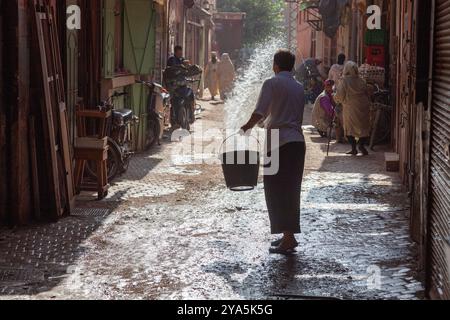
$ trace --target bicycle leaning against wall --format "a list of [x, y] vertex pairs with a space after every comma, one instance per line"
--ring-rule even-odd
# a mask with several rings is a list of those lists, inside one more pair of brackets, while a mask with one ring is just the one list
[[[132, 133], [132, 127], [139, 121], [131, 109], [116, 109], [114, 105], [114, 100], [120, 97], [128, 95], [124, 93], [115, 92], [114, 94], [105, 101], [101, 102], [99, 109], [112, 112], [112, 116], [109, 120], [107, 127], [108, 145], [108, 158], [107, 163], [108, 181], [112, 181], [119, 175], [127, 171], [130, 160], [133, 154]], [[88, 162], [86, 168], [86, 173], [91, 177], [97, 177], [96, 162]]]
[[390, 90], [381, 89], [379, 85], [375, 83], [367, 83], [370, 87], [374, 88], [371, 98], [372, 101], [371, 114], [373, 118], [373, 125], [372, 132], [370, 140], [370, 149], [374, 152], [374, 146], [389, 142], [391, 135], [391, 128], [392, 114], [393, 108], [391, 104], [390, 94]]

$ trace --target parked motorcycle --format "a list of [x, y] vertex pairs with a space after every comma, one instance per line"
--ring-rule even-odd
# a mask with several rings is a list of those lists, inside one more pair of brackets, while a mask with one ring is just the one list
[[314, 104], [318, 96], [323, 92], [324, 88], [323, 84], [323, 80], [320, 75], [305, 62], [304, 61], [304, 66], [306, 71], [305, 74], [296, 71], [295, 76], [296, 80], [300, 82], [304, 86], [306, 103], [310, 103]]
[[170, 95], [168, 91], [159, 84], [154, 82], [140, 81], [140, 80], [136, 83], [142, 84], [148, 87], [149, 91], [147, 110], [147, 129], [145, 146], [145, 150], [148, 150], [157, 144], [159, 145], [164, 133], [165, 128], [169, 124], [170, 112]]
[[314, 104], [318, 96], [323, 92], [324, 88], [323, 84], [322, 79], [321, 79], [317, 77], [313, 77], [305, 80], [303, 84], [305, 89], [306, 102], [309, 102], [308, 101], [312, 104]]
[[196, 100], [194, 91], [190, 86], [190, 84], [202, 81], [198, 79], [193, 78], [200, 75], [204, 72], [199, 66], [193, 65], [188, 66], [182, 65], [176, 66], [168, 67], [164, 72], [164, 79], [165, 87], [168, 88], [171, 95], [171, 104], [172, 108], [171, 117], [171, 124], [173, 128], [181, 128], [186, 130], [190, 130], [190, 126], [195, 122]]
[[[107, 125], [108, 145], [108, 159], [107, 163], [108, 181], [112, 181], [120, 174], [126, 172], [132, 155], [133, 155], [132, 146], [131, 128], [139, 121], [138, 117], [134, 116], [133, 111], [128, 109], [115, 109], [113, 101], [115, 99], [126, 95], [126, 93], [120, 93], [116, 92], [107, 100], [102, 102], [99, 107], [102, 111], [111, 111], [112, 115]], [[92, 177], [96, 177], [96, 162], [88, 162], [86, 168], [87, 174]]]

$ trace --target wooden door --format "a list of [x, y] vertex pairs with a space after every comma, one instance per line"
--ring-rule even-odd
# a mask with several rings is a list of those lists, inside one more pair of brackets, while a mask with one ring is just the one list
[[[144, 0], [126, 0], [124, 6], [124, 64], [125, 68], [135, 75], [144, 76], [154, 78], [155, 59], [156, 21], [156, 13], [153, 2]], [[139, 123], [136, 127], [134, 141], [136, 150], [141, 151], [144, 147], [147, 128], [147, 98], [148, 92], [146, 88], [141, 85], [135, 85], [131, 87], [130, 103], [133, 111], [140, 119]]]

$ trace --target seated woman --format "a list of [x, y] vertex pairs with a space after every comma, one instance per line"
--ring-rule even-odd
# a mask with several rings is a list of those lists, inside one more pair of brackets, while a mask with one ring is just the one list
[[333, 88], [335, 84], [333, 80], [326, 80], [324, 83], [325, 87], [324, 91], [320, 94], [316, 100], [312, 115], [313, 125], [319, 132], [322, 137], [328, 136], [328, 131], [332, 125], [335, 116], [335, 112], [336, 104], [333, 97]]

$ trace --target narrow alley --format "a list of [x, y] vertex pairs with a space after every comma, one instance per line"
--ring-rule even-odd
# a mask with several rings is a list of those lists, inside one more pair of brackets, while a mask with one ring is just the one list
[[[298, 253], [290, 257], [268, 255], [270, 236], [262, 184], [254, 192], [234, 193], [226, 190], [220, 166], [192, 164], [193, 159], [212, 157], [216, 155], [196, 154], [181, 160], [171, 156], [179, 144], [165, 142], [159, 151], [134, 156], [127, 173], [112, 186], [108, 198], [101, 202], [94, 201], [86, 195], [74, 215], [51, 225], [34, 226], [22, 229], [0, 231], [0, 299], [268, 299], [311, 299], [315, 298], [344, 299], [423, 299], [423, 286], [417, 272], [416, 246], [410, 241], [408, 230], [408, 201], [397, 175], [385, 173], [382, 149], [367, 158], [344, 156], [345, 146], [333, 145], [330, 157], [325, 156], [326, 141], [308, 126], [310, 106], [305, 125], [308, 149], [302, 204], [302, 233]], [[193, 129], [223, 127], [223, 105], [201, 102], [204, 111]]]
[[393, 300], [450, 300], [450, 0], [0, 0], [0, 300], [139, 300], [172, 304], [174, 314], [185, 320], [189, 310], [210, 311], [220, 301], [257, 301], [240, 311], [263, 316], [280, 315], [277, 304], [298, 307], [298, 301]]

